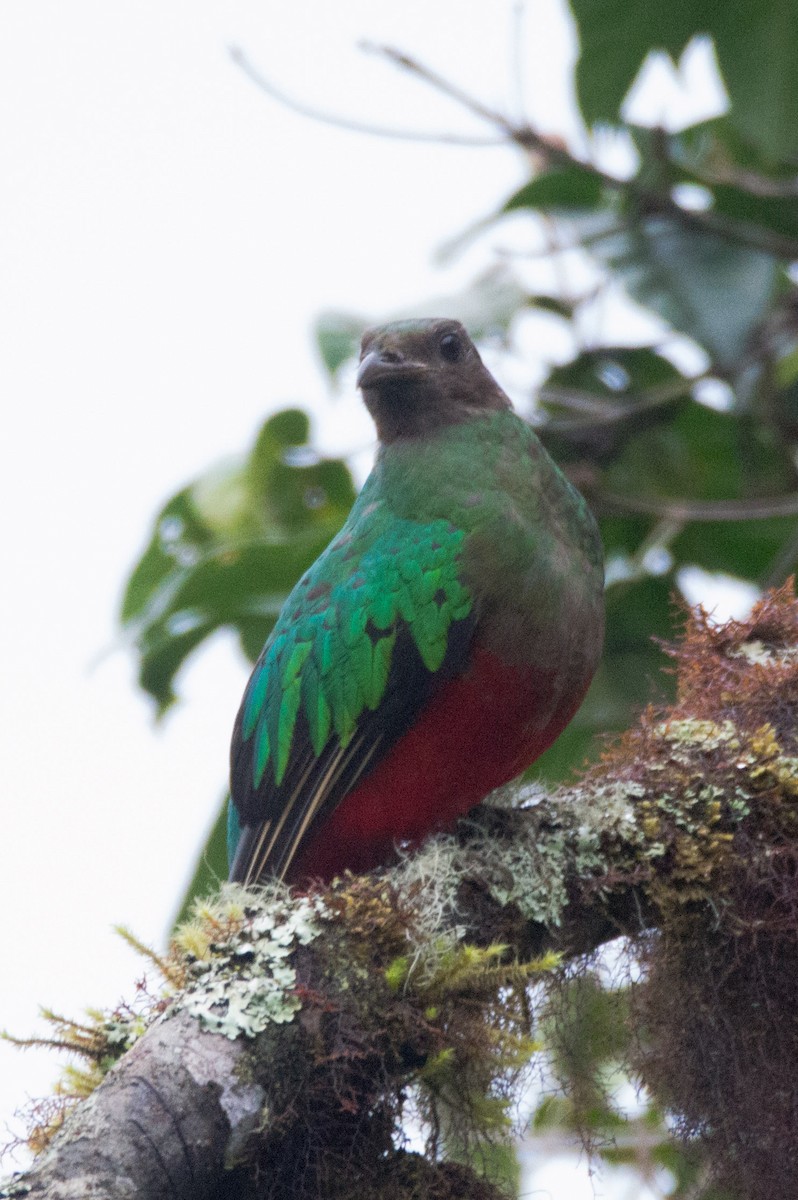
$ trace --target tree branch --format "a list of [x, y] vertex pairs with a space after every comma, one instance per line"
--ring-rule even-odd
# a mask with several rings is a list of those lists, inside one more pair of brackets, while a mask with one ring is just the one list
[[383, 56], [395, 65], [415, 76], [498, 130], [502, 136], [547, 165], [576, 168], [601, 182], [603, 186], [632, 198], [641, 213], [670, 216], [686, 227], [701, 230], [791, 261], [798, 258], [798, 240], [748, 221], [709, 210], [688, 210], [679, 205], [670, 195], [641, 187], [633, 180], [619, 178], [572, 154], [560, 140], [541, 134], [528, 125], [517, 125], [499, 112], [492, 109], [413, 57], [391, 46], [363, 43], [364, 49]]
[[[749, 621], [715, 628], [699, 613], [678, 650], [679, 702], [670, 711], [643, 714], [639, 727], [577, 785], [550, 794], [526, 787], [507, 808], [501, 796], [385, 873], [344, 879], [314, 894], [294, 896], [276, 885], [257, 893], [229, 890], [183, 933], [169, 973], [181, 982], [172, 1003], [73, 1114], [30, 1170], [0, 1193], [52, 1199], [102, 1195], [106, 1200], [244, 1197], [377, 1196], [390, 1175], [394, 1197], [433, 1193], [429, 1173], [455, 1168], [418, 1159], [397, 1147], [404, 1101], [413, 1089], [460, 1103], [508, 1068], [526, 1019], [526, 1002], [511, 999], [552, 968], [538, 957], [550, 949], [572, 961], [622, 933], [643, 946], [654, 985], [645, 1016], [647, 1066], [655, 1085], [666, 1075], [670, 1107], [685, 1112], [694, 1129], [705, 1119], [717, 1161], [763, 1182], [751, 1195], [783, 1196], [773, 1179], [794, 1177], [798, 1083], [796, 1035], [789, 1007], [768, 1004], [768, 987], [794, 989], [798, 768], [798, 603], [789, 586], [762, 601]], [[755, 968], [756, 1003], [737, 999], [750, 959]], [[487, 1195], [479, 1181], [460, 1178], [458, 1194]], [[668, 966], [668, 986], [656, 980], [659, 954]]]

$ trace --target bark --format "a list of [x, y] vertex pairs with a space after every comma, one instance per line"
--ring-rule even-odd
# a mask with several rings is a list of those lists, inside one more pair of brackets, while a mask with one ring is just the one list
[[61, 1200], [100, 1196], [111, 1200], [184, 1196], [199, 1198], [217, 1196], [226, 1156], [236, 1132], [260, 1121], [264, 1095], [258, 1084], [240, 1082], [235, 1070], [247, 1043], [203, 1032], [196, 1020], [184, 1012], [151, 1027], [93, 1094], [72, 1113], [68, 1127], [38, 1159], [24, 1181], [25, 1195]]

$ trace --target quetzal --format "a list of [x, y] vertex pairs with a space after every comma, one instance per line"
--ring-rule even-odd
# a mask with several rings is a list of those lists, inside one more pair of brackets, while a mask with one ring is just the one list
[[583, 498], [565, 478], [483, 364], [464, 328], [454, 320], [401, 321], [365, 333], [357, 381], [380, 438], [376, 463], [343, 528], [291, 592], [249, 680], [232, 736], [231, 878], [246, 883], [271, 875], [295, 882], [329, 878], [347, 868], [360, 872], [391, 860], [397, 842], [417, 842], [433, 831], [452, 827], [456, 818], [524, 769], [552, 743], [580, 704], [597, 664], [603, 636], [602, 557], [598, 530]]

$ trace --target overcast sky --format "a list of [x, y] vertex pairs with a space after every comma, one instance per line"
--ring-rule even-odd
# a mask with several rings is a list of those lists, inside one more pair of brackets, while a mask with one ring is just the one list
[[[0, 22], [0, 365], [4, 418], [0, 465], [3, 560], [2, 660], [2, 949], [0, 1025], [22, 1034], [35, 1029], [39, 1003], [72, 1014], [128, 996], [142, 965], [110, 932], [113, 922], [127, 923], [145, 940], [160, 945], [224, 786], [229, 735], [247, 670], [228, 638], [220, 637], [182, 677], [183, 705], [156, 731], [115, 625], [122, 581], [147, 537], [150, 520], [165, 496], [219, 458], [243, 451], [266, 412], [296, 401], [316, 408], [321, 439], [340, 450], [362, 448], [372, 437], [351, 388], [331, 407], [309, 335], [314, 315], [330, 307], [380, 317], [459, 289], [492, 260], [490, 238], [444, 269], [434, 261], [440, 244], [496, 207], [524, 178], [523, 161], [507, 149], [478, 150], [369, 138], [304, 119], [264, 96], [231, 60], [228, 47], [237, 44], [274, 83], [305, 103], [333, 113], [396, 127], [483, 134], [482, 125], [356, 45], [363, 38], [407, 48], [494, 106], [517, 113], [521, 101], [540, 130], [572, 137], [577, 128], [567, 83], [574, 38], [557, 0], [528, 0], [520, 26], [511, 3], [477, 0], [230, 2], [4, 0]], [[57, 1070], [54, 1058], [0, 1045], [0, 1129], [27, 1096], [45, 1094]], [[653, 116], [678, 119], [683, 96], [665, 80]], [[709, 108], [718, 101], [699, 56], [693, 68]], [[515, 62], [523, 62], [523, 89], [514, 77]]]

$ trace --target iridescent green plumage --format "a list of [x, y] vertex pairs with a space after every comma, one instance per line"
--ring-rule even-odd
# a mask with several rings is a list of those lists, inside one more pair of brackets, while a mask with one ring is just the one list
[[268, 766], [279, 785], [286, 774], [298, 712], [304, 713], [315, 754], [320, 754], [332, 731], [344, 748], [348, 746], [364, 708], [377, 709], [385, 694], [399, 621], [405, 623], [426, 670], [436, 672], [445, 658], [450, 625], [468, 616], [474, 600], [458, 575], [464, 532], [442, 518], [422, 523], [396, 517], [383, 501], [371, 499], [378, 482], [375, 478], [363, 491], [344, 529], [294, 588], [250, 681], [244, 704], [242, 737], [255, 738], [252, 785], [257, 789]]

